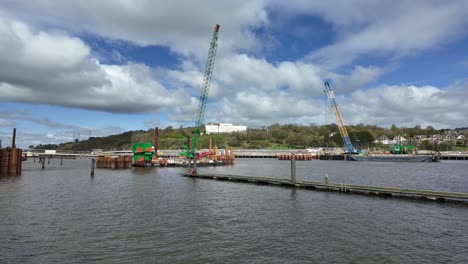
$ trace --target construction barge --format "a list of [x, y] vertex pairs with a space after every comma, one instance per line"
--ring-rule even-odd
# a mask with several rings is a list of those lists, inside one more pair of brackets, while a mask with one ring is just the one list
[[321, 160], [336, 160], [359, 161], [382, 162], [437, 162], [441, 160], [440, 155], [436, 154], [426, 155], [419, 155], [397, 154], [368, 154], [362, 155], [350, 154], [324, 154], [317, 157]]
[[433, 154], [435, 155], [418, 155], [398, 154], [371, 154], [367, 155], [351, 155], [349, 156], [349, 160], [358, 161], [367, 161], [388, 162], [436, 162], [440, 159], [439, 155]]
[[[132, 163], [132, 167], [189, 167], [189, 160], [182, 158], [172, 159], [168, 159], [160, 158], [162, 159], [157, 159], [146, 162], [136, 162]], [[221, 160], [197, 160], [197, 167], [209, 167], [220, 166], [231, 165], [235, 162], [233, 159], [225, 159]]]

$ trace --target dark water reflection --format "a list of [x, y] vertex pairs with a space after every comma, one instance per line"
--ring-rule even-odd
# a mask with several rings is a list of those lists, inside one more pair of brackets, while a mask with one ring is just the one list
[[[22, 176], [17, 178], [0, 178], [0, 263], [464, 263], [468, 258], [468, 207], [463, 205], [428, 203], [424, 202], [379, 198], [229, 182], [187, 178], [179, 176], [180, 168], [165, 168], [120, 170], [97, 169], [94, 179], [89, 176], [89, 160], [64, 161], [62, 168], [55, 160], [43, 171], [37, 163], [26, 162]], [[468, 162], [445, 162], [429, 164], [393, 164], [328, 161], [298, 162], [298, 178], [322, 181], [325, 173], [329, 174], [329, 180], [363, 184], [458, 191], [468, 192], [467, 172]], [[204, 168], [200, 171], [288, 178], [290, 170], [288, 161], [239, 159], [234, 167]]]

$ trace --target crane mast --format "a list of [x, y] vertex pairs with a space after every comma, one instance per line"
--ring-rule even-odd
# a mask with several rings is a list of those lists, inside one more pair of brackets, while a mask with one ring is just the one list
[[205, 111], [210, 87], [215, 60], [218, 42], [218, 34], [220, 25], [216, 24], [214, 30], [210, 45], [207, 59], [207, 63], [204, 74], [203, 80], [201, 86], [201, 91], [199, 97], [199, 102], [195, 118], [195, 127], [192, 132], [192, 136], [190, 141], [190, 145], [188, 150], [187, 157], [188, 158], [192, 159], [196, 157], [196, 148], [198, 144], [200, 136], [200, 131], [203, 124]]
[[325, 91], [334, 111], [337, 121], [339, 130], [343, 141], [345, 146], [345, 151], [350, 154], [355, 152], [355, 149], [351, 141], [346, 128], [344, 124], [342, 116], [339, 108], [336, 102], [334, 93], [331, 89], [329, 84], [327, 80], [324, 84], [325, 84]]

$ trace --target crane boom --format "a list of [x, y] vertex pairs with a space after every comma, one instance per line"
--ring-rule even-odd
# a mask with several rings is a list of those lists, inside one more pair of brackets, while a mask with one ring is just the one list
[[195, 118], [195, 127], [193, 131], [188, 152], [187, 158], [192, 158], [196, 157], [196, 148], [198, 144], [200, 135], [200, 130], [203, 124], [205, 111], [209, 92], [209, 88], [211, 83], [212, 75], [213, 70], [215, 61], [218, 42], [219, 26], [220, 25], [216, 24], [214, 30], [209, 49], [206, 66], [203, 79], [201, 86], [201, 91], [199, 97], [199, 102]]
[[335, 113], [336, 118], [338, 123], [338, 127], [343, 141], [345, 146], [345, 151], [348, 153], [354, 153], [355, 149], [351, 141], [346, 128], [344, 124], [342, 116], [339, 108], [336, 102], [334, 93], [331, 89], [329, 84], [327, 80], [324, 84], [325, 84], [325, 90], [324, 92], [326, 93], [329, 100]]

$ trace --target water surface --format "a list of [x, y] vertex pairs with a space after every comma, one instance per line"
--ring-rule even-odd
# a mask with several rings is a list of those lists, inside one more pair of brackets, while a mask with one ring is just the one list
[[[181, 168], [139, 168], [123, 170], [97, 169], [95, 177], [90, 178], [90, 160], [64, 161], [63, 167], [55, 160], [42, 171], [39, 164], [29, 160], [24, 164], [23, 175], [15, 178], [0, 178], [0, 263], [465, 263], [468, 258], [468, 209], [466, 205], [448, 204], [344, 194], [231, 182], [180, 177]], [[321, 181], [327, 172], [330, 181], [362, 184], [468, 192], [468, 162], [412, 163], [365, 163], [338, 161], [297, 161], [297, 178]], [[200, 172], [211, 172], [288, 178], [290, 171], [289, 162], [270, 159], [238, 159], [236, 165], [230, 167], [200, 168]]]

